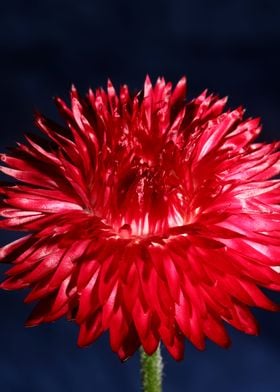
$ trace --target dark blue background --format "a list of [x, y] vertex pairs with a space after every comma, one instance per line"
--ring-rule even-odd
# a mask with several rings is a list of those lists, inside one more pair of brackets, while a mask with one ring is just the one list
[[[51, 116], [56, 117], [51, 97], [60, 95], [66, 98], [71, 81], [84, 93], [90, 85], [94, 88], [105, 84], [109, 75], [117, 86], [123, 81], [140, 90], [146, 73], [151, 74], [153, 81], [157, 75], [163, 75], [174, 83], [185, 73], [189, 80], [189, 96], [193, 97], [206, 87], [223, 95], [229, 95], [231, 108], [243, 103], [247, 108], [247, 115], [262, 116], [264, 127], [263, 139], [270, 140], [279, 138], [280, 38], [280, 2], [267, 0], [160, 1], [92, 0], [47, 0], [43, 1], [9, 0], [0, 4], [0, 77], [1, 149], [22, 139], [22, 133], [33, 129], [32, 114], [36, 108]], [[30, 308], [22, 303], [23, 294], [0, 292], [1, 315], [0, 332], [0, 392], [49, 392], [138, 391], [140, 387], [137, 355], [122, 365], [110, 350], [106, 336], [88, 349], [78, 349], [75, 343], [78, 329], [72, 324], [64, 321], [28, 330], [22, 326]], [[192, 392], [214, 391], [241, 392], [272, 392], [280, 390], [280, 315], [256, 311], [262, 326], [260, 338], [251, 337], [229, 330], [234, 344], [230, 350], [223, 350], [209, 343], [206, 352], [200, 353], [187, 344], [185, 361], [176, 363], [164, 353], [165, 371], [165, 392], [187, 391]], [[0, 242], [5, 243], [16, 236], [4, 233]]]

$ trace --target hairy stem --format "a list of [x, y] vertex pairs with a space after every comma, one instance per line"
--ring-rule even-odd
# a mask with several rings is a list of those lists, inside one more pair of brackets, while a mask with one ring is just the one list
[[142, 383], [142, 392], [162, 392], [162, 371], [163, 369], [162, 358], [160, 350], [160, 345], [155, 353], [150, 356], [146, 354], [142, 348], [140, 350], [141, 375]]

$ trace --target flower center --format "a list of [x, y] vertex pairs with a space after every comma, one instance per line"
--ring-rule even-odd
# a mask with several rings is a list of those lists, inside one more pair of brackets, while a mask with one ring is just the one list
[[108, 192], [108, 201], [104, 209], [102, 214], [110, 225], [124, 237], [132, 235], [144, 235], [165, 233], [171, 227], [183, 225], [185, 221], [184, 216], [186, 209], [186, 199], [181, 191], [178, 179], [174, 171], [167, 172], [163, 172], [154, 167], [146, 168], [142, 166], [137, 170], [128, 171], [120, 181], [112, 186]]

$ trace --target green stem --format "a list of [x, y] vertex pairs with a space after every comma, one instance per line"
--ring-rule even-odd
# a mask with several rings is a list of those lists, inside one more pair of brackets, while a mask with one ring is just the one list
[[161, 354], [160, 349], [160, 345], [155, 353], [150, 356], [146, 354], [142, 348], [140, 350], [141, 375], [143, 392], [162, 392], [162, 373], [163, 367]]

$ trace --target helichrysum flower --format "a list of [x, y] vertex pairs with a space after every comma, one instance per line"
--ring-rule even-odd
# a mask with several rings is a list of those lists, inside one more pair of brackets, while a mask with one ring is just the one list
[[278, 307], [261, 291], [262, 287], [280, 291], [280, 275], [277, 271], [280, 261], [280, 211], [279, 180], [273, 178], [280, 171], [279, 142], [268, 144], [254, 142], [260, 131], [259, 119], [243, 119], [244, 109], [224, 110], [226, 100], [204, 92], [189, 103], [185, 103], [186, 81], [183, 77], [174, 89], [160, 77], [153, 87], [147, 76], [143, 91], [131, 95], [126, 85], [122, 86], [118, 96], [109, 80], [106, 93], [103, 89], [90, 90], [85, 98], [81, 98], [73, 86], [71, 93], [71, 107], [67, 106], [60, 98], [55, 100], [65, 125], [59, 125], [40, 114], [36, 115], [36, 124], [46, 137], [27, 135], [27, 144], [20, 144], [8, 154], [2, 154], [2, 172], [16, 179], [16, 183], [2, 185], [1, 228], [27, 232], [26, 236], [1, 248], [1, 261], [12, 264], [1, 287], [9, 290], [30, 288], [25, 302], [39, 301], [27, 322], [29, 326], [52, 321], [64, 316], [74, 320], [80, 327], [78, 342], [80, 346], [89, 345], [108, 329], [112, 349], [124, 360], [142, 345], [147, 354], [153, 353], [161, 340], [175, 360], [182, 359], [186, 337], [198, 348], [203, 350], [206, 337], [223, 346], [228, 346], [229, 338], [223, 324], [227, 323], [249, 334], [257, 334], [257, 324], [248, 307], [253, 306], [275, 311]]

